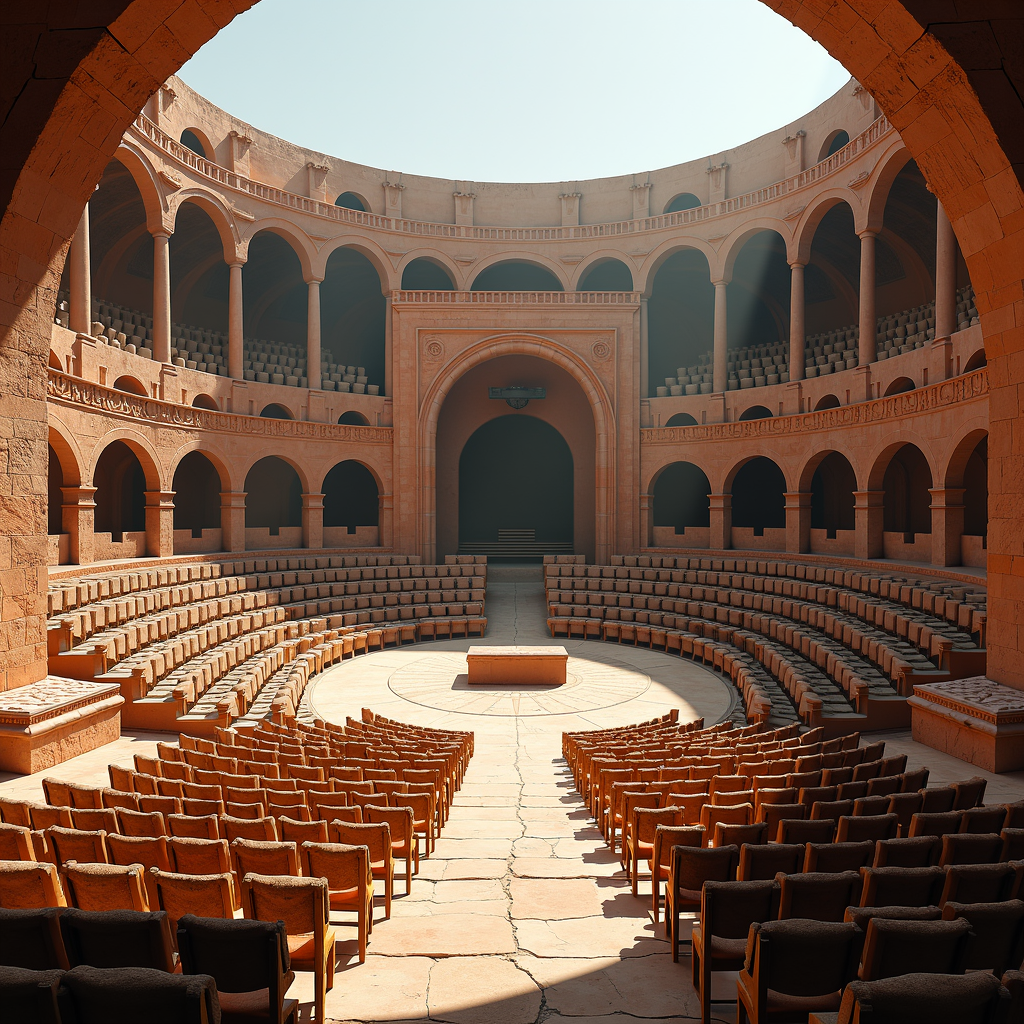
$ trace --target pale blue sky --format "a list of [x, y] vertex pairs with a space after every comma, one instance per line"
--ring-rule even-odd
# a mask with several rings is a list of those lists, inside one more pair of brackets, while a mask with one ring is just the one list
[[390, 170], [476, 181], [560, 181], [644, 171], [715, 153], [783, 126], [836, 92], [850, 76], [819, 45], [756, 0], [491, 0], [473, 3], [438, 0], [262, 0], [209, 42], [179, 73], [189, 85], [251, 125], [322, 153]]

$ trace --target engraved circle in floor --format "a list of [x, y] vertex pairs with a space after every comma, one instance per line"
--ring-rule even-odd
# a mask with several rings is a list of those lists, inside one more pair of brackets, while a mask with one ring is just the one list
[[504, 716], [524, 716], [574, 714], [612, 706], [632, 700], [644, 694], [652, 685], [648, 674], [615, 659], [605, 658], [599, 661], [569, 657], [566, 683], [559, 685], [469, 685], [465, 652], [433, 652], [395, 670], [388, 678], [389, 689], [398, 696], [415, 704], [455, 713]]

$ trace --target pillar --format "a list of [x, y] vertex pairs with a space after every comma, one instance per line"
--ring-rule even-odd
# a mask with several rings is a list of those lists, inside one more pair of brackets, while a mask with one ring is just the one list
[[232, 492], [222, 491], [220, 495], [221, 499], [221, 520], [222, 546], [225, 551], [232, 552], [244, 552], [246, 548], [245, 533], [246, 492]]
[[715, 549], [731, 549], [731, 532], [732, 526], [731, 493], [709, 494], [710, 536], [710, 548]]
[[170, 363], [171, 315], [169, 252], [169, 233], [165, 232], [153, 233], [154, 250], [153, 291], [153, 359], [159, 363]]
[[805, 340], [804, 263], [791, 262], [790, 336], [789, 371], [790, 383], [804, 379]]
[[244, 379], [243, 307], [242, 262], [234, 262], [229, 265], [229, 330], [228, 373], [231, 378], [238, 380]]
[[70, 247], [68, 260], [70, 284], [69, 323], [70, 329], [79, 334], [91, 335], [92, 316], [90, 234], [89, 203], [84, 209]]
[[653, 546], [653, 494], [641, 493], [640, 498], [640, 548]]
[[323, 548], [324, 512], [324, 493], [303, 493], [301, 497], [302, 505], [302, 539], [304, 548], [317, 550]]
[[876, 285], [875, 262], [875, 241], [877, 232], [873, 230], [865, 230], [859, 236], [861, 241], [860, 252], [859, 305], [859, 366], [865, 366], [876, 361]]
[[378, 503], [378, 545], [384, 548], [392, 548], [394, 543], [393, 536], [394, 502], [394, 494], [379, 494]]
[[[948, 379], [952, 374], [952, 347], [951, 336], [956, 330], [956, 264], [957, 242], [951, 223], [941, 203], [937, 203], [935, 325], [932, 346], [931, 370], [934, 380]], [[937, 563], [942, 564], [959, 564], [959, 560], [954, 563]]]
[[308, 389], [321, 389], [321, 335], [319, 279], [307, 280], [308, 290], [307, 327], [307, 353], [306, 360], [307, 370], [306, 374]]
[[810, 552], [811, 508], [812, 492], [785, 492], [786, 552], [795, 554]]
[[649, 366], [649, 326], [648, 297], [642, 297], [640, 301], [640, 395], [641, 399], [650, 397]]
[[174, 491], [145, 491], [146, 554], [150, 557], [169, 557], [174, 554], [173, 535]]
[[728, 343], [727, 328], [727, 281], [715, 281], [714, 329], [713, 388], [714, 393], [724, 393], [727, 388], [727, 347]]
[[393, 358], [394, 344], [393, 340], [394, 324], [393, 306], [391, 293], [387, 293], [386, 297], [385, 316], [385, 371], [384, 394], [389, 397], [393, 396]]
[[62, 532], [69, 534], [69, 555], [71, 563], [82, 565], [94, 562], [95, 500], [96, 487], [62, 487]]
[[866, 559], [883, 557], [884, 551], [883, 527], [884, 521], [884, 491], [855, 491], [855, 555], [859, 558]]
[[930, 489], [932, 564], [943, 566], [956, 566], [962, 564], [961, 539], [963, 533], [965, 508], [963, 502], [964, 488]]

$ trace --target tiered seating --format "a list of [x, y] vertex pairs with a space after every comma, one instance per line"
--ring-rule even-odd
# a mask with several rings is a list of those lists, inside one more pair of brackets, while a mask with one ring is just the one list
[[[730, 351], [727, 366], [729, 391], [789, 382], [790, 377], [788, 344], [752, 345]], [[877, 318], [877, 359], [885, 359], [922, 347], [934, 337], [934, 301], [899, 313]], [[859, 327], [854, 324], [809, 336], [806, 338], [804, 376], [811, 378], [858, 366]], [[656, 387], [657, 397], [710, 394], [713, 386], [713, 352], [709, 351], [699, 355], [697, 366], [678, 367], [676, 376], [666, 378], [664, 387]], [[958, 331], [979, 323], [972, 286], [967, 285], [957, 293]]]
[[[383, 881], [385, 914], [389, 918], [395, 859], [404, 860], [407, 893], [422, 857], [429, 857], [473, 752], [473, 733], [408, 726], [364, 711], [362, 720], [340, 727], [319, 723], [286, 728], [264, 720], [250, 731], [219, 730], [216, 742], [181, 735], [179, 745], [159, 744], [157, 758], [135, 756], [135, 771], [110, 765], [111, 790], [43, 780], [47, 803], [0, 799], [0, 958], [13, 947], [6, 929], [31, 926], [16, 911], [40, 907], [122, 911], [122, 925], [156, 928], [158, 942], [144, 941], [145, 949], [166, 951], [155, 968], [173, 972], [172, 935], [177, 937], [186, 972], [201, 948], [194, 932], [205, 929], [229, 945], [246, 931], [189, 917], [199, 907], [207, 917], [278, 922], [293, 969], [314, 971], [317, 1021], [324, 1019], [324, 995], [334, 978], [334, 928], [327, 919], [330, 908], [357, 912], [361, 963], [373, 925], [373, 878]], [[57, 910], [47, 917], [53, 956], [81, 913]], [[44, 968], [21, 961], [6, 966]]]
[[905, 701], [915, 685], [984, 673], [985, 592], [962, 584], [870, 570], [835, 569], [803, 563], [736, 558], [618, 556], [610, 567], [564, 564], [552, 558], [545, 566], [545, 585], [551, 635], [638, 644], [699, 659], [728, 675], [743, 695], [748, 719], [780, 724], [801, 719], [808, 725], [828, 722], [831, 732], [890, 727], [910, 721]]
[[[283, 344], [263, 339], [246, 338], [243, 349], [243, 367], [245, 380], [307, 388], [305, 347]], [[92, 334], [112, 347], [152, 359], [153, 321], [151, 316], [107, 302], [92, 300]], [[224, 333], [190, 325], [171, 324], [171, 360], [176, 365], [222, 376], [228, 376], [228, 336]], [[322, 388], [327, 390], [378, 395], [380, 385], [369, 383], [365, 368], [337, 363], [331, 351], [325, 349], [321, 364]], [[67, 328], [69, 321], [67, 293], [60, 292], [58, 298], [56, 322]]]
[[340, 555], [243, 559], [100, 573], [53, 582], [48, 590], [48, 643], [50, 672], [58, 676], [117, 682], [126, 701], [121, 720], [133, 727], [190, 731], [206, 735], [240, 717], [252, 722], [267, 716], [293, 720], [308, 678], [337, 662], [365, 652], [417, 641], [485, 633], [486, 559], [451, 555], [443, 566], [423, 566], [405, 556]]
[[[685, 727], [668, 717], [638, 726], [563, 734], [563, 751], [576, 783], [613, 851], [620, 834], [620, 858], [638, 896], [638, 878], [646, 861], [655, 921], [659, 920], [661, 878], [666, 878], [666, 931], [678, 960], [681, 914], [697, 915], [692, 932], [693, 981], [702, 1001], [702, 1021], [710, 1021], [712, 971], [738, 971], [739, 1019], [757, 1020], [768, 988], [768, 1006], [783, 993], [822, 998], [801, 1006], [802, 1012], [838, 1010], [845, 986], [859, 977], [864, 983], [920, 971], [961, 976], [965, 970], [1017, 975], [1024, 951], [1024, 802], [985, 806], [983, 777], [929, 789], [927, 768], [908, 772], [906, 755], [884, 758], [884, 742], [859, 747], [857, 735], [825, 740], [822, 728], [799, 734], [795, 725], [782, 730]], [[759, 964], [761, 937], [778, 947]], [[822, 968], [805, 962], [812, 948], [821, 948]], [[940, 986], [948, 999], [958, 999], [959, 985]], [[848, 942], [850, 959], [831, 945]], [[824, 982], [838, 964], [842, 976]], [[855, 988], [848, 1001], [869, 995]], [[955, 1016], [941, 1019], [1010, 1019]], [[884, 1020], [925, 1019], [903, 1015]]]

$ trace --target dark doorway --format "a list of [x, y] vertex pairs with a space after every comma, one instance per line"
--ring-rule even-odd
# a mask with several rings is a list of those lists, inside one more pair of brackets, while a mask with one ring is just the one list
[[545, 421], [526, 415], [506, 415], [490, 421], [476, 430], [464, 445], [459, 464], [459, 550], [477, 550], [512, 557], [536, 557], [541, 554], [573, 551], [573, 489], [574, 469], [571, 451], [561, 434]]

